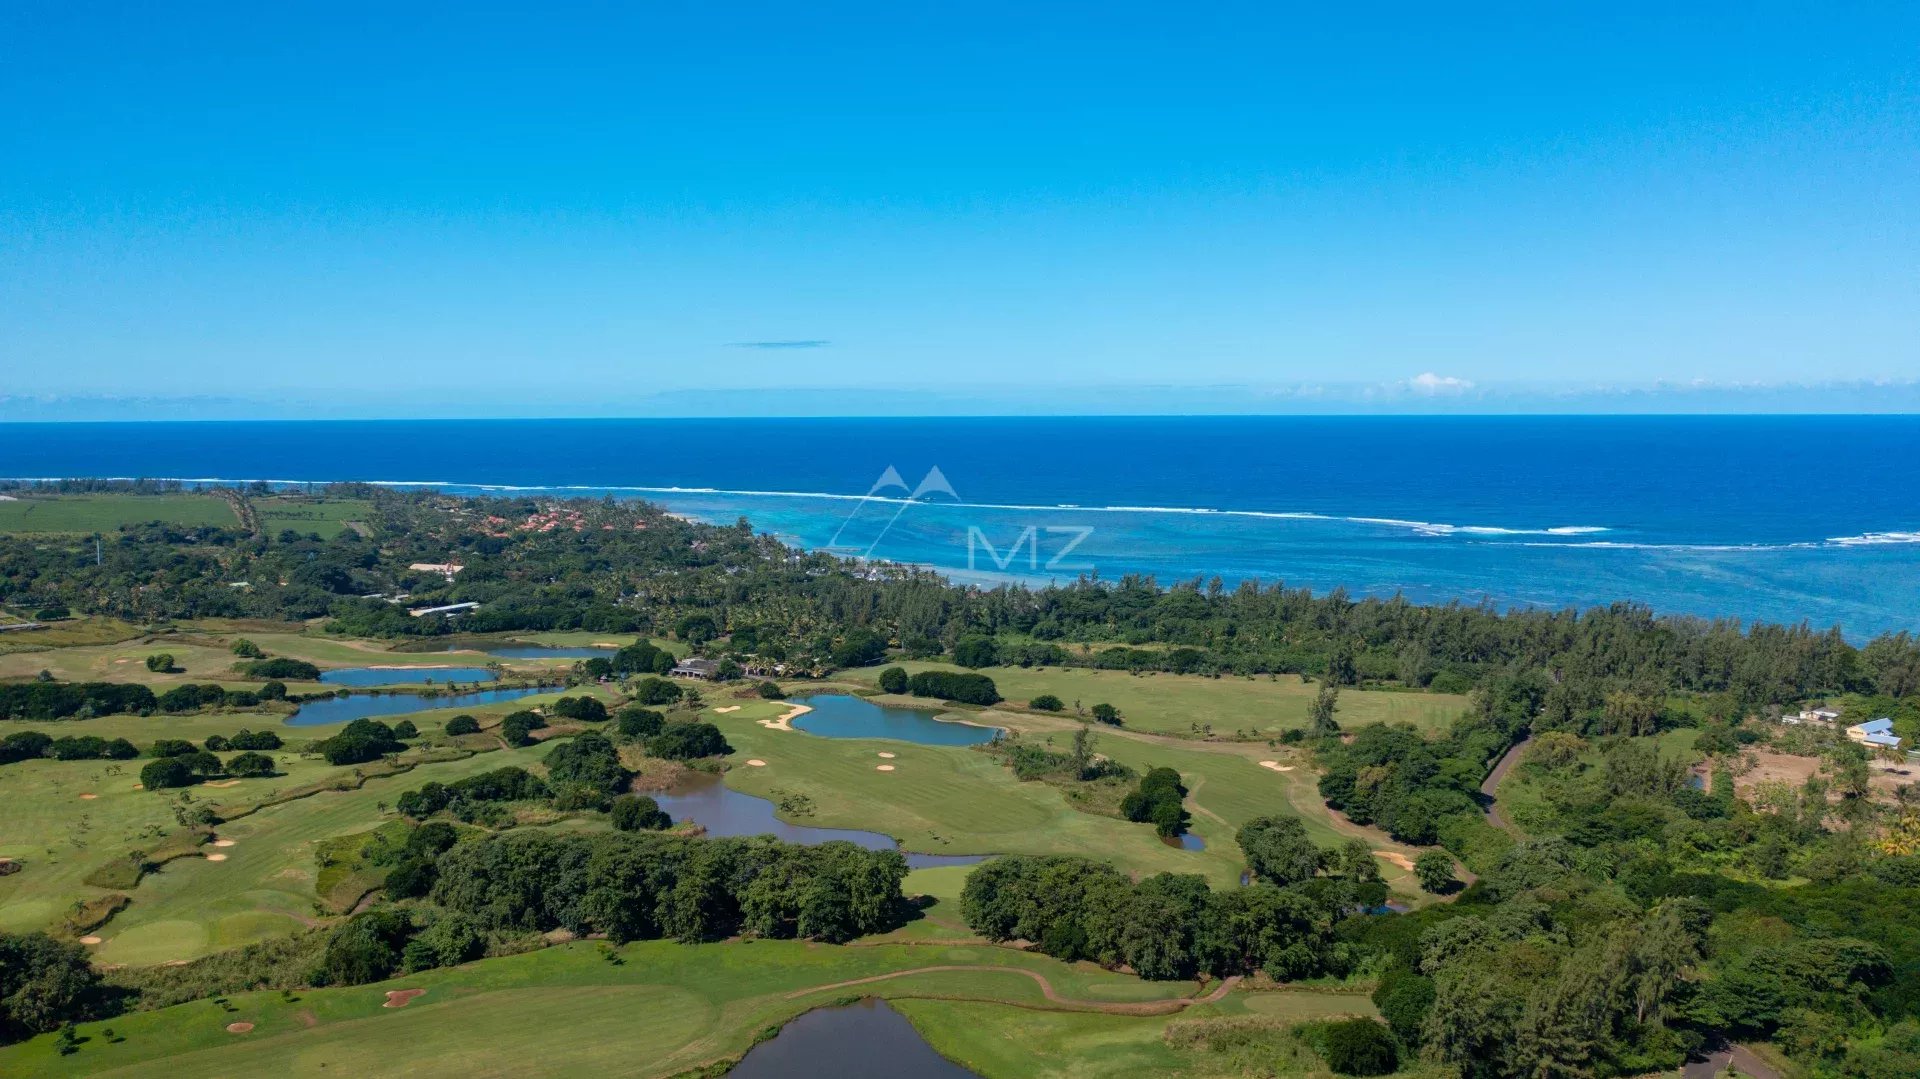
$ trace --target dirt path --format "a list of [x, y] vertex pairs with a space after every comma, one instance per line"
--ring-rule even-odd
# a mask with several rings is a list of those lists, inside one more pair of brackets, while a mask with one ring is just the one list
[[1522, 758], [1533, 738], [1529, 735], [1516, 743], [1500, 758], [1481, 785], [1480, 792], [1489, 799], [1486, 812], [1490, 823], [1503, 830], [1518, 833], [1513, 824], [1500, 813], [1496, 803], [1497, 789], [1508, 773]]
[[1781, 1079], [1780, 1074], [1745, 1047], [1740, 1045], [1724, 1045], [1701, 1060], [1688, 1061], [1682, 1068], [1683, 1079], [1713, 1079], [1730, 1065], [1741, 1073], [1754, 1079]]
[[1148, 1016], [1170, 1014], [1181, 1011], [1195, 1004], [1216, 1002], [1226, 996], [1242, 979], [1237, 975], [1224, 979], [1206, 996], [1139, 1002], [1111, 1002], [1078, 1000], [1062, 997], [1042, 974], [1025, 968], [1002, 966], [934, 965], [816, 986], [788, 993], [784, 998], [790, 1000], [822, 992], [850, 988], [920, 974], [951, 971], [962, 972], [985, 971], [1023, 975], [1035, 981], [1048, 1001], [1073, 1010], [1102, 1012], [1109, 1014]]

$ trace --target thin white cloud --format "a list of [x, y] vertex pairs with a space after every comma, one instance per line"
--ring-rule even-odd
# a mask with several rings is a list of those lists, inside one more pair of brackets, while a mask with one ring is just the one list
[[1424, 372], [1406, 381], [1406, 386], [1414, 392], [1430, 396], [1461, 393], [1474, 387], [1474, 382], [1453, 376], [1442, 376], [1432, 372]]

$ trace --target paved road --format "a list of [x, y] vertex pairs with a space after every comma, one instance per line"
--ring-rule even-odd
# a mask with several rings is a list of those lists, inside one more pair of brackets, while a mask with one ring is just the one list
[[1490, 823], [1504, 830], [1515, 831], [1513, 824], [1501, 814], [1495, 801], [1497, 788], [1506, 775], [1521, 758], [1533, 739], [1530, 735], [1513, 745], [1494, 766], [1481, 786], [1481, 793], [1489, 799], [1487, 813]]

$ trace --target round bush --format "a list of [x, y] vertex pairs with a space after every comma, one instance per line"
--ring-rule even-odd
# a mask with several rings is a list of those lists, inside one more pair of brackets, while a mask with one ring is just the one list
[[448, 720], [444, 729], [448, 736], [474, 734], [480, 731], [479, 723], [475, 717], [463, 714]]
[[1376, 1076], [1389, 1074], [1397, 1070], [1399, 1062], [1396, 1043], [1387, 1028], [1376, 1021], [1365, 1019], [1351, 1019], [1328, 1024], [1323, 1037], [1324, 1055], [1330, 1068], [1339, 1074], [1357, 1076]]

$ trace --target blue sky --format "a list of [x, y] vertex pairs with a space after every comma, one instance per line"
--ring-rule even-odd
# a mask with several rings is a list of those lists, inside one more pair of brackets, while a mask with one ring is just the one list
[[1912, 5], [1527, 5], [1480, 9], [1249, 5], [733, 5], [485, 5], [8, 5], [0, 24], [0, 418], [142, 415], [570, 415], [705, 411], [1714, 410], [1920, 406], [1920, 9]]

